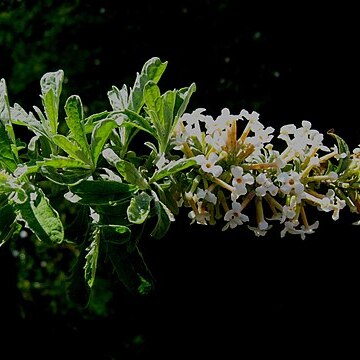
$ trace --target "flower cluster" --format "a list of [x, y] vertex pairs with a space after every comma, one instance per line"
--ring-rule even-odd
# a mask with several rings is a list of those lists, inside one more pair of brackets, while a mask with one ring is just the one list
[[[359, 185], [360, 173], [360, 148], [356, 148], [351, 154], [346, 144], [338, 135], [328, 132], [338, 142], [330, 148], [323, 144], [324, 135], [314, 129], [309, 121], [302, 121], [301, 126], [297, 127], [293, 124], [283, 126], [276, 138], [274, 127], [265, 127], [259, 120], [259, 113], [243, 110], [237, 115], [231, 115], [226, 107], [216, 119], [204, 113], [205, 109], [201, 108], [183, 115], [177, 124], [172, 139], [174, 149], [182, 151], [184, 157], [196, 159], [196, 165], [189, 171], [188, 176], [191, 180], [189, 187], [182, 195], [182, 204], [191, 208], [189, 215], [191, 222], [205, 225], [214, 224], [220, 220], [225, 222], [223, 230], [231, 229], [244, 224], [258, 236], [264, 236], [272, 226], [271, 221], [277, 221], [282, 224], [281, 237], [290, 234], [300, 235], [302, 239], [319, 227], [319, 221], [308, 222], [309, 205], [319, 210], [332, 213], [332, 220], [338, 220], [340, 210], [348, 206], [352, 212], [360, 213]], [[280, 143], [278, 151], [272, 142], [276, 140]], [[250, 215], [254, 213], [255, 221], [250, 220]]]

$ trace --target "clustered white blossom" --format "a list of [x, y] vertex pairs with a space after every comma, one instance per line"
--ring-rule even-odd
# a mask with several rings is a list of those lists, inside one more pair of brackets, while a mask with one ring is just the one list
[[184, 157], [196, 159], [196, 164], [188, 173], [188, 178], [193, 179], [190, 183], [188, 191], [184, 191], [178, 203], [191, 208], [189, 215], [191, 222], [204, 225], [213, 224], [220, 220], [224, 222], [222, 230], [232, 229], [244, 224], [258, 236], [264, 236], [271, 227], [271, 222], [277, 221], [282, 225], [281, 237], [290, 234], [298, 235], [303, 239], [319, 227], [319, 220], [309, 224], [308, 211], [310, 205], [320, 211], [330, 212], [333, 220], [338, 220], [340, 211], [347, 206], [352, 212], [360, 213], [359, 191], [360, 187], [360, 148], [355, 148], [351, 154], [348, 148], [339, 150], [340, 146], [345, 144], [338, 135], [332, 134], [339, 144], [329, 148], [323, 144], [324, 135], [314, 129], [309, 121], [302, 121], [300, 128], [293, 124], [282, 126], [276, 139], [282, 139], [284, 145], [281, 150], [276, 150], [271, 142], [275, 137], [273, 128], [264, 126], [259, 120], [259, 113], [243, 110], [237, 115], [232, 115], [226, 107], [217, 118], [204, 114], [205, 109], [201, 108], [190, 113], [186, 113], [179, 119], [172, 138], [174, 149], [182, 151]]

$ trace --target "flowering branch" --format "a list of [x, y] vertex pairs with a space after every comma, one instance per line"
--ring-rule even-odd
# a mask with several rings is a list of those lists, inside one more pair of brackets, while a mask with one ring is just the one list
[[[122, 282], [129, 290], [146, 295], [153, 287], [153, 278], [141, 255], [140, 242], [144, 232], [156, 238], [163, 237], [182, 208], [188, 208], [189, 224], [214, 225], [221, 222], [223, 232], [244, 224], [257, 236], [264, 236], [276, 220], [282, 225], [281, 237], [291, 234], [298, 235], [303, 239], [320, 226], [308, 211], [311, 206], [319, 211], [332, 212], [332, 220], [337, 220], [341, 209], [347, 207], [354, 213], [360, 213], [360, 147], [350, 151], [345, 141], [333, 132], [327, 133], [335, 142], [330, 148], [324, 145], [324, 136], [304, 120], [299, 128], [292, 124], [283, 126], [276, 137], [274, 128], [264, 126], [259, 120], [259, 113], [243, 110], [237, 115], [232, 115], [226, 107], [215, 119], [202, 108], [185, 113], [196, 84], [177, 90], [171, 90], [161, 93], [158, 83], [168, 63], [153, 58], [146, 62], [130, 88], [125, 85], [120, 89], [115, 86], [107, 93], [112, 108], [96, 114], [85, 114], [80, 96], [72, 95], [65, 102], [65, 123], [59, 119], [59, 105], [64, 74], [62, 70], [45, 74], [40, 81], [43, 110], [34, 105], [34, 112], [28, 112], [17, 104], [10, 105], [4, 78], [0, 83], [0, 245], [28, 230], [39, 240], [51, 245], [65, 243], [73, 247], [78, 260], [72, 271], [69, 296], [78, 302], [79, 289], [91, 289], [94, 283], [99, 259], [110, 262]], [[26, 145], [15, 135], [21, 126], [34, 135]], [[134, 145], [134, 140], [140, 132], [145, 139], [142, 146]], [[280, 140], [278, 149], [273, 143]]]

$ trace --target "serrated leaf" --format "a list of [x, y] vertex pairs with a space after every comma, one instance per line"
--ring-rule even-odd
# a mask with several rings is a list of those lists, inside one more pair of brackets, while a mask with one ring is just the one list
[[140, 190], [144, 190], [148, 188], [149, 186], [146, 180], [132, 163], [128, 161], [120, 159], [116, 162], [115, 166], [118, 171], [128, 183], [136, 185]]
[[102, 151], [104, 145], [113, 129], [114, 129], [118, 126], [114, 119], [105, 119], [98, 122], [95, 126], [92, 133], [91, 140], [91, 149], [94, 167], [96, 165], [99, 157]]
[[147, 218], [149, 214], [150, 210], [150, 202], [152, 198], [151, 196], [144, 192], [142, 192], [132, 198], [129, 206], [127, 210], [127, 214], [128, 218], [131, 223], [140, 224], [144, 222]]
[[65, 111], [67, 116], [65, 119], [70, 131], [73, 138], [77, 143], [85, 155], [87, 160], [86, 162], [90, 164], [92, 163], [92, 159], [89, 145], [87, 139], [84, 124], [84, 119], [83, 108], [81, 100], [79, 96], [73, 95], [68, 98], [65, 105]]
[[86, 261], [84, 268], [84, 274], [85, 280], [90, 288], [92, 287], [95, 280], [98, 259], [99, 255], [100, 243], [101, 236], [100, 235], [100, 228], [95, 228], [91, 235], [90, 241], [91, 241], [90, 245], [86, 249], [87, 253], [85, 257]]
[[128, 109], [137, 113], [139, 112], [144, 103], [144, 98], [143, 93], [145, 84], [151, 80], [156, 83], [158, 82], [161, 76], [165, 70], [168, 62], [162, 62], [158, 57], [153, 57], [147, 61], [144, 65], [140, 74], [138, 73], [133, 87], [130, 92], [128, 103]]
[[159, 170], [155, 172], [150, 180], [150, 183], [155, 182], [165, 177], [176, 173], [183, 170], [196, 164], [196, 160], [192, 159], [187, 159], [181, 158], [181, 159], [174, 161], [172, 161]]
[[27, 201], [20, 205], [16, 206], [20, 219], [25, 222], [27, 227], [42, 241], [49, 244], [60, 243], [64, 240], [64, 229], [58, 213], [51, 205], [49, 201], [41, 189], [37, 189], [29, 194]]

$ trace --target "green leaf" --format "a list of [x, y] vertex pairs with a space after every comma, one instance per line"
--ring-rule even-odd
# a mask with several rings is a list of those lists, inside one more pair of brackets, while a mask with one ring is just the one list
[[145, 84], [151, 80], [156, 83], [158, 82], [166, 68], [168, 62], [162, 62], [158, 57], [153, 57], [146, 62], [143, 67], [141, 73], [137, 75], [134, 85], [130, 92], [128, 103], [128, 109], [136, 113], [139, 112], [144, 103], [144, 98], [143, 93]]
[[88, 194], [106, 195], [117, 194], [122, 194], [131, 193], [137, 190], [137, 186], [130, 184], [121, 183], [116, 181], [102, 180], [86, 180], [78, 184], [70, 187], [71, 191], [79, 195]]
[[0, 120], [3, 124], [7, 133], [12, 144], [15, 144], [16, 142], [14, 131], [12, 126], [10, 105], [9, 105], [7, 89], [5, 80], [1, 78], [0, 83]]
[[62, 89], [62, 84], [64, 77], [64, 72], [61, 70], [54, 72], [49, 72], [43, 75], [40, 81], [42, 95], [41, 96], [45, 112], [48, 122], [49, 134], [53, 135], [57, 133], [58, 123], [58, 116], [60, 96]]
[[144, 91], [144, 101], [146, 106], [150, 109], [156, 111], [156, 103], [157, 99], [161, 96], [160, 90], [157, 84], [153, 81], [149, 81], [145, 84]]
[[129, 221], [136, 224], [140, 224], [144, 222], [148, 216], [150, 211], [150, 202], [152, 198], [151, 196], [144, 192], [143, 192], [138, 195], [134, 196], [131, 200], [130, 204], [127, 210], [127, 214]]
[[[55, 184], [72, 186], [77, 184], [85, 180], [91, 175], [92, 171], [89, 169], [83, 168], [83, 169], [75, 167], [70, 169], [65, 168], [61, 171], [51, 166], [42, 166], [40, 170], [41, 174]], [[51, 162], [51, 160], [48, 161]]]
[[107, 95], [108, 95], [109, 100], [112, 107], [114, 111], [120, 111], [126, 109], [128, 105], [128, 93], [127, 86], [123, 85], [122, 89], [120, 91], [116, 86], [112, 86], [112, 90], [108, 91]]
[[110, 112], [108, 111], [104, 111], [99, 113], [93, 114], [91, 115], [84, 120], [85, 133], [88, 134], [92, 133], [93, 130], [95, 126], [99, 121], [104, 119], [108, 117], [110, 114]]
[[176, 91], [168, 91], [162, 95], [161, 110], [161, 119], [163, 123], [164, 133], [162, 139], [162, 147], [161, 152], [165, 152], [166, 148], [169, 143], [169, 139], [171, 135], [171, 132], [173, 128], [174, 116], [174, 109], [176, 98]]
[[1, 78], [0, 83], [0, 150], [0, 167], [5, 169], [10, 172], [13, 172], [17, 166], [17, 152], [15, 136], [12, 126], [11, 119], [11, 115], [10, 108], [8, 100], [7, 92], [5, 80]]
[[26, 126], [29, 130], [33, 131], [36, 135], [42, 135], [46, 137], [48, 136], [42, 125], [40, 121], [36, 119], [32, 112], [27, 113], [19, 104], [15, 103], [13, 107], [10, 109], [12, 122], [17, 125]]
[[154, 238], [159, 239], [163, 237], [168, 231], [170, 227], [172, 221], [176, 220], [170, 210], [166, 207], [166, 205], [159, 200], [156, 194], [157, 193], [152, 192], [155, 204], [155, 210], [157, 214], [157, 222], [154, 228], [151, 233], [151, 234]]
[[149, 186], [146, 180], [141, 174], [137, 168], [132, 163], [121, 159], [116, 162], [115, 166], [118, 171], [128, 183], [136, 185], [139, 189], [144, 190], [148, 188]]
[[90, 244], [86, 249], [87, 253], [85, 257], [86, 261], [84, 268], [84, 274], [85, 280], [90, 288], [92, 287], [95, 280], [98, 259], [99, 255], [100, 241], [100, 229], [95, 228], [91, 235]]
[[101, 230], [102, 236], [104, 240], [104, 242], [109, 243], [116, 245], [120, 245], [125, 244], [129, 242], [131, 238], [131, 231], [129, 227], [121, 225], [98, 225]]
[[6, 170], [11, 173], [13, 173], [17, 167], [17, 163], [16, 156], [13, 151], [13, 146], [12, 148], [11, 140], [2, 121], [0, 121], [0, 150], [1, 148], [0, 155], [0, 168], [2, 168]]
[[8, 195], [11, 194], [10, 200], [15, 203], [20, 204], [24, 203], [27, 199], [27, 195], [24, 189], [23, 188], [23, 183], [19, 182], [18, 179], [11, 174], [9, 174], [3, 171], [0, 171], [0, 195], [4, 194]]
[[36, 164], [39, 166], [45, 166], [52, 167], [58, 169], [74, 169], [72, 168], [78, 169], [82, 168], [85, 169], [89, 169], [89, 165], [85, 164], [81, 161], [67, 157], [56, 155], [57, 156], [52, 155], [50, 159], [45, 159], [37, 162]]
[[71, 191], [64, 195], [68, 201], [85, 205], [107, 205], [119, 203], [129, 200], [132, 195], [138, 188], [132, 184], [126, 184], [115, 181], [105, 180], [86, 180], [84, 181], [69, 187]]
[[16, 214], [13, 207], [8, 204], [4, 204], [0, 209], [0, 246], [2, 246], [11, 236], [16, 227], [17, 223], [16, 222]]
[[124, 125], [130, 125], [135, 127], [146, 132], [147, 132], [156, 138], [157, 135], [155, 129], [151, 126], [150, 122], [141, 116], [134, 112], [126, 109], [123, 112], [126, 117], [122, 123]]
[[182, 158], [181, 159], [174, 161], [172, 161], [159, 170], [155, 172], [151, 179], [150, 178], [150, 183], [157, 181], [167, 176], [174, 174], [187, 168], [195, 165], [196, 164], [196, 160], [192, 159], [188, 159]]
[[65, 111], [67, 116], [65, 120], [70, 130], [72, 136], [82, 150], [85, 155], [87, 159], [86, 163], [92, 164], [92, 159], [89, 145], [87, 140], [86, 135], [84, 124], [84, 119], [83, 108], [81, 100], [77, 95], [73, 95], [68, 98], [65, 105]]
[[85, 279], [84, 272], [84, 268], [86, 264], [87, 247], [87, 243], [85, 241], [80, 248], [80, 252], [73, 266], [72, 267], [67, 288], [67, 294], [70, 300], [75, 303], [85, 307], [89, 303], [90, 289]]
[[84, 164], [92, 165], [89, 161], [88, 156], [82, 149], [78, 143], [70, 140], [66, 137], [62, 135], [57, 134], [52, 137], [53, 142], [63, 150], [74, 159], [79, 160]]
[[92, 133], [91, 140], [91, 149], [94, 166], [96, 166], [99, 157], [102, 151], [103, 147], [107, 140], [112, 130], [118, 126], [115, 120], [109, 119], [105, 119], [100, 121], [96, 124]]
[[120, 161], [121, 160], [119, 156], [115, 153], [113, 149], [109, 148], [107, 148], [102, 151], [102, 155], [109, 164], [115, 167], [116, 167], [116, 163]]
[[348, 146], [346, 142], [339, 136], [331, 131], [328, 131], [328, 134], [334, 138], [337, 142], [338, 150], [339, 154], [344, 153], [346, 154], [346, 157], [340, 159], [338, 165], [335, 170], [336, 174], [340, 174], [346, 170], [351, 162], [350, 156], [351, 154]]
[[138, 287], [138, 291], [140, 295], [145, 296], [143, 295], [148, 295], [153, 289], [153, 283], [143, 277], [139, 274], [140, 281], [140, 285]]
[[22, 204], [16, 204], [17, 211], [21, 220], [25, 222], [27, 227], [38, 237], [38, 239], [48, 244], [61, 243], [64, 238], [64, 229], [58, 213], [51, 205], [41, 189], [37, 189], [30, 193], [26, 202]]
[[118, 245], [108, 244], [107, 254], [120, 280], [128, 290], [137, 294], [144, 295], [149, 294], [153, 290], [154, 284], [152, 275], [148, 269], [140, 252], [137, 247], [131, 252], [127, 251], [126, 245]]
[[[194, 82], [187, 88], [183, 88], [177, 91], [177, 94], [175, 107], [174, 112], [176, 115], [176, 119], [180, 118], [184, 113], [187, 107], [189, 102], [192, 95], [196, 90], [196, 86]], [[173, 127], [176, 126], [176, 122], [175, 124], [174, 122]]]
[[160, 186], [157, 182], [153, 183], [153, 186], [156, 187], [156, 192], [161, 202], [165, 204], [173, 214], [178, 215], [179, 211], [179, 208], [174, 196], [175, 187], [169, 185], [167, 186], [163, 184], [161, 185]]

